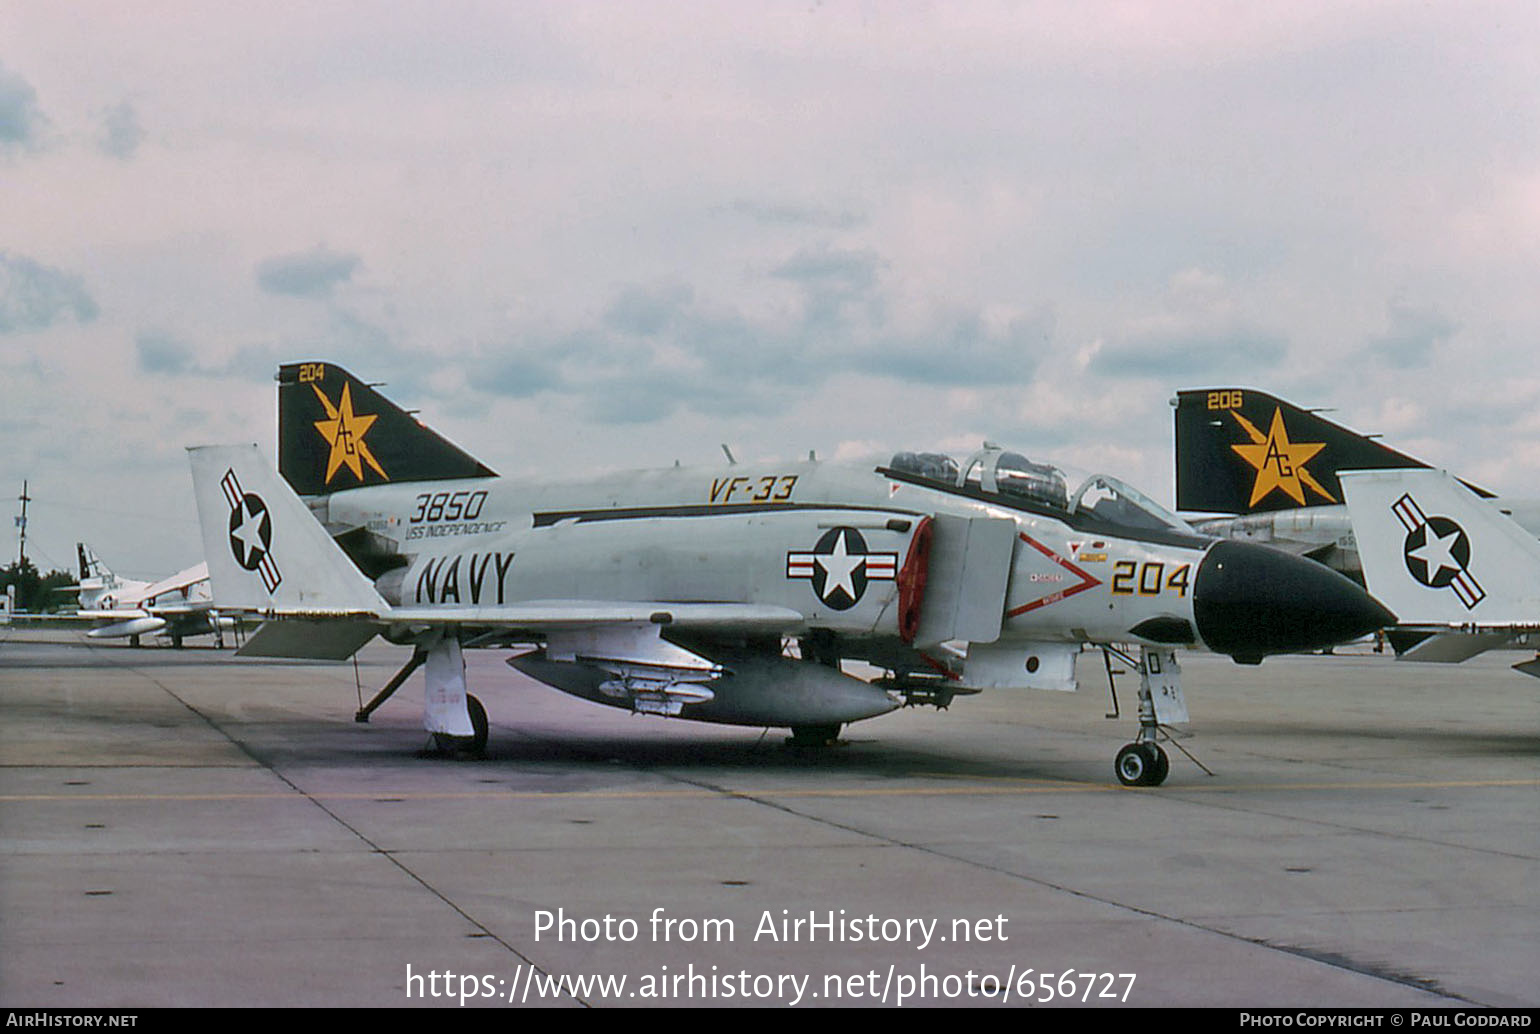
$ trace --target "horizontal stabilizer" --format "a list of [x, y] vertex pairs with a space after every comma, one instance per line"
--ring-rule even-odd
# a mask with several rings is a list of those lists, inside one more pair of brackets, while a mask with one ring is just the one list
[[332, 621], [281, 620], [265, 622], [237, 651], [237, 655], [243, 657], [329, 660], [346, 660], [376, 635], [379, 626], [374, 622], [343, 620]]
[[1517, 663], [1511, 666], [1513, 670], [1534, 677], [1540, 677], [1540, 657], [1528, 661]]
[[1501, 647], [1507, 644], [1512, 637], [1505, 633], [1470, 633], [1445, 631], [1427, 635], [1409, 648], [1397, 650], [1397, 659], [1402, 660], [1429, 663], [1460, 663], [1487, 650]]

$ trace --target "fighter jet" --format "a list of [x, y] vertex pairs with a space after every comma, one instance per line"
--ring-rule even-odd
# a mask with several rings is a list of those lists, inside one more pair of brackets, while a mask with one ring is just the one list
[[[1361, 582], [1363, 571], [1338, 476], [1341, 470], [1428, 468], [1428, 464], [1265, 392], [1247, 388], [1208, 388], [1179, 391], [1172, 403], [1175, 408], [1176, 506], [1200, 532], [1237, 540], [1266, 543], [1317, 560]], [[1502, 508], [1533, 535], [1540, 535], [1540, 500], [1503, 500]], [[1490, 498], [1491, 493], [1466, 483], [1479, 496]]]
[[[1343, 472], [1341, 479], [1369, 588], [1400, 614], [1400, 634], [1416, 641], [1416, 649], [1402, 656], [1455, 663], [1494, 647], [1540, 643], [1540, 542], [1493, 501], [1481, 498], [1446, 472], [1430, 468], [1380, 471]], [[1512, 666], [1518, 671], [1540, 678], [1539, 657]]]
[[123, 578], [111, 571], [86, 543], [77, 543], [80, 595], [77, 616], [98, 623], [86, 636], [90, 638], [129, 638], [133, 646], [140, 646], [141, 636], [153, 634], [169, 638], [174, 647], [180, 648], [186, 636], [214, 634], [217, 645], [223, 646], [223, 633], [235, 629], [234, 618], [217, 613], [210, 592], [207, 564], [198, 564], [154, 583]]
[[[827, 743], [845, 725], [908, 704], [944, 705], [975, 692], [1076, 688], [1075, 659], [1088, 644], [1121, 651], [1140, 672], [1139, 732], [1116, 756], [1115, 773], [1127, 785], [1157, 785], [1169, 771], [1163, 729], [1187, 721], [1176, 650], [1200, 646], [1252, 664], [1271, 654], [1315, 649], [1352, 639], [1392, 622], [1394, 616], [1351, 581], [1319, 565], [1264, 546], [1206, 538], [1115, 476], [1079, 473], [988, 443], [962, 459], [934, 452], [898, 451], [887, 463], [854, 466], [813, 460], [712, 469], [670, 468], [553, 483], [504, 479], [334, 364], [305, 362], [280, 368], [280, 481], [254, 446], [190, 449], [195, 491], [214, 588], [223, 604], [256, 610], [269, 620], [242, 648], [245, 655], [346, 658], [376, 635], [413, 648], [413, 657], [359, 716], [363, 719], [419, 666], [426, 665], [425, 726], [442, 744], [486, 742], [486, 712], [467, 692], [462, 647], [532, 645], [507, 663], [558, 690], [633, 712], [744, 725], [791, 728], [793, 744]], [[857, 662], [883, 673], [869, 681], [845, 669]]]

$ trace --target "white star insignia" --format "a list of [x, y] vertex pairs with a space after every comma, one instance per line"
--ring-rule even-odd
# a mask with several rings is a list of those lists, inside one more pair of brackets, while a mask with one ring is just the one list
[[845, 591], [849, 598], [855, 599], [857, 595], [853, 578], [854, 571], [865, 563], [866, 557], [862, 555], [851, 555], [846, 552], [846, 536], [842, 532], [836, 539], [833, 552], [829, 554], [816, 554], [813, 559], [826, 572], [826, 577], [823, 596], [827, 599], [836, 588]]
[[249, 513], [247, 505], [243, 504], [240, 508], [241, 524], [231, 532], [232, 536], [242, 542], [247, 560], [265, 549], [260, 536], [261, 516], [255, 516]]
[[1458, 572], [1463, 568], [1453, 556], [1452, 552], [1453, 546], [1457, 543], [1461, 533], [1459, 529], [1453, 529], [1445, 536], [1439, 537], [1430, 526], [1426, 526], [1425, 543], [1420, 547], [1411, 551], [1411, 555], [1427, 564], [1429, 581], [1436, 579], [1443, 570], [1447, 569]]

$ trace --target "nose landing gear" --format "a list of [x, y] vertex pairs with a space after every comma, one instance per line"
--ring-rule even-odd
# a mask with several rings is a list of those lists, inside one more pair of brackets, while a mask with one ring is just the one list
[[[1173, 649], [1141, 646], [1138, 660], [1114, 647], [1103, 647], [1110, 686], [1113, 690], [1114, 713], [1107, 717], [1118, 717], [1111, 659], [1114, 655], [1140, 672], [1139, 695], [1139, 731], [1134, 741], [1122, 747], [1115, 757], [1114, 772], [1123, 786], [1159, 786], [1165, 781], [1170, 769], [1169, 757], [1158, 741], [1168, 726], [1187, 723], [1188, 715], [1181, 687], [1181, 671]], [[1213, 774], [1172, 739], [1173, 744], [1209, 774]]]

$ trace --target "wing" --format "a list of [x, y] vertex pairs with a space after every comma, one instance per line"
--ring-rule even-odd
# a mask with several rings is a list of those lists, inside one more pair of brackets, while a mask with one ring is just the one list
[[[200, 563], [150, 585], [143, 590], [138, 599], [146, 601], [154, 600], [159, 604], [174, 605], [196, 599], [200, 587], [206, 587], [209, 580], [208, 564]], [[206, 588], [202, 595], [207, 597]]]
[[803, 614], [788, 608], [750, 604], [718, 603], [622, 602], [553, 600], [533, 601], [498, 607], [395, 607], [380, 615], [382, 621], [397, 625], [492, 627], [540, 634], [561, 629], [603, 625], [645, 625], [734, 634], [791, 634], [806, 628]]
[[377, 634], [403, 639], [439, 628], [453, 628], [467, 635], [468, 645], [501, 645], [542, 640], [556, 656], [584, 652], [579, 644], [605, 642], [604, 652], [618, 653], [617, 643], [624, 642], [637, 660], [664, 666], [684, 660], [661, 634], [667, 629], [713, 636], [752, 636], [793, 635], [805, 629], [805, 616], [791, 609], [746, 604], [597, 601], [535, 601], [500, 607], [386, 607], [374, 613], [320, 614], [307, 610], [277, 608], [266, 613], [270, 619], [237, 652], [242, 656], [345, 660]]

